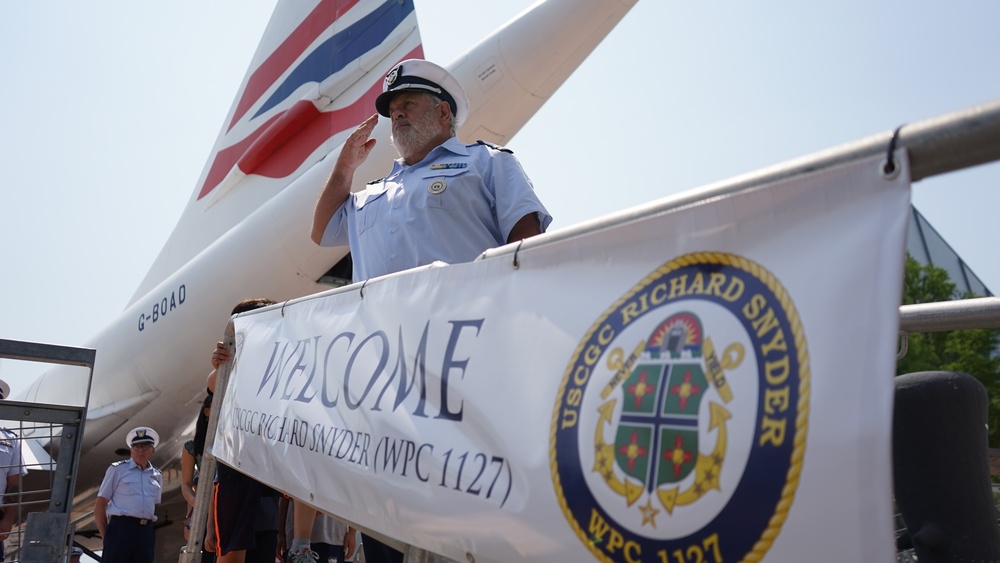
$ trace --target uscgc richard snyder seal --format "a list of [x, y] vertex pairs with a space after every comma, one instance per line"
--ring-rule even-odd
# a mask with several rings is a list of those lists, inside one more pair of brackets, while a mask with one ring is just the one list
[[553, 415], [550, 458], [553, 481], [564, 515], [580, 540], [602, 561], [676, 563], [756, 561], [764, 557], [779, 533], [795, 497], [805, 448], [809, 401], [809, 364], [805, 337], [794, 305], [777, 278], [758, 264], [739, 256], [721, 253], [698, 253], [682, 256], [653, 271], [596, 320], [577, 347], [562, 380]]

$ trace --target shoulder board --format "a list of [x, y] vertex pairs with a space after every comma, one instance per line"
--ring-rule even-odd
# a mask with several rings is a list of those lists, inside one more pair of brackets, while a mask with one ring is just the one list
[[367, 183], [367, 185], [371, 185], [383, 182], [387, 177], [384, 177], [379, 179], [373, 180]]
[[118, 466], [123, 464], [127, 462], [128, 460], [129, 459], [124, 459], [112, 463], [111, 466]]
[[482, 140], [477, 140], [477, 144], [486, 146], [496, 150], [508, 153], [513, 154], [512, 150], [505, 147], [502, 147], [492, 143]]

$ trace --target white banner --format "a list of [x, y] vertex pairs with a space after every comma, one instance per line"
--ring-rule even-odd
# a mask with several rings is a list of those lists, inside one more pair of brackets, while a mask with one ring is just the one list
[[906, 170], [896, 181], [882, 179], [875, 159], [858, 162], [522, 250], [515, 269], [509, 255], [467, 264], [419, 269], [238, 317], [236, 364], [224, 397], [215, 452], [222, 461], [338, 516], [455, 560], [483, 562], [587, 560], [671, 563], [750, 561], [892, 561], [894, 556], [891, 498], [891, 410], [909, 190]]

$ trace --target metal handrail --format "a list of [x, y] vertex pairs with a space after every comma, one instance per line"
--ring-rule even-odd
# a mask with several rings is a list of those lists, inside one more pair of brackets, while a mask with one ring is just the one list
[[[509, 255], [516, 252], [570, 238], [584, 233], [629, 223], [649, 216], [674, 210], [708, 199], [719, 197], [863, 159], [885, 154], [895, 132], [887, 131], [712, 184], [555, 231], [527, 239], [516, 245], [512, 244], [485, 251], [478, 259]], [[894, 147], [908, 151], [910, 179], [915, 182], [928, 177], [1000, 160], [1000, 99], [900, 127]]]
[[917, 333], [986, 328], [1000, 328], [1000, 297], [986, 297], [951, 301], [900, 306], [900, 330], [909, 333]]

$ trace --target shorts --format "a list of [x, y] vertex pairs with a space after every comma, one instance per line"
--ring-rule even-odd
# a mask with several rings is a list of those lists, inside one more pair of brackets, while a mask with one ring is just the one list
[[232, 551], [252, 549], [256, 546], [255, 535], [255, 512], [258, 508], [262, 490], [266, 488], [254, 479], [234, 471], [228, 475], [215, 484], [214, 496], [216, 532], [219, 554], [224, 555]]

